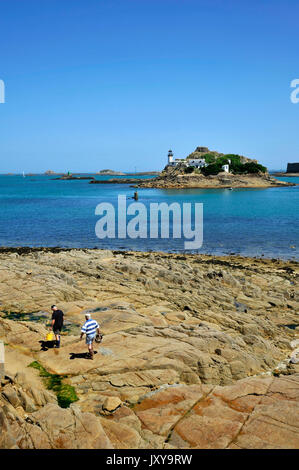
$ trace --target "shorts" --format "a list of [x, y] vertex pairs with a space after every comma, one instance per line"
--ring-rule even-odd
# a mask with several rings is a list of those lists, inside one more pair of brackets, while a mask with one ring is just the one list
[[55, 330], [53, 327], [53, 331], [55, 335], [60, 335], [61, 331], [61, 327], [59, 330], [59, 328], [55, 328]]
[[95, 338], [96, 334], [91, 334], [93, 335], [86, 335], [86, 344], [88, 345], [92, 344]]

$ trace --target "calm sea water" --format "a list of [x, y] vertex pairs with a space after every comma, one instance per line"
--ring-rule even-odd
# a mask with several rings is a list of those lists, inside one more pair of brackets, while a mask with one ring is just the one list
[[[0, 175], [0, 246], [49, 246], [122, 249], [146, 251], [150, 250], [176, 252], [184, 251], [184, 239], [109, 239], [99, 240], [95, 234], [95, 225], [99, 217], [95, 213], [95, 207], [101, 202], [109, 202], [116, 206], [118, 195], [126, 195], [131, 198], [135, 189], [128, 185], [118, 184], [92, 185], [87, 180], [75, 181], [55, 181], [51, 176], [8, 176]], [[199, 252], [218, 255], [235, 253], [250, 256], [260, 256], [290, 259], [298, 259], [299, 230], [298, 210], [299, 204], [299, 186], [293, 187], [261, 189], [235, 189], [231, 191], [227, 189], [204, 190], [196, 189], [177, 190], [139, 189], [139, 202], [143, 202], [148, 207], [151, 202], [181, 203], [190, 202], [201, 202], [204, 206], [204, 242]], [[299, 177], [279, 179], [299, 183]], [[111, 177], [100, 177], [105, 180]]]

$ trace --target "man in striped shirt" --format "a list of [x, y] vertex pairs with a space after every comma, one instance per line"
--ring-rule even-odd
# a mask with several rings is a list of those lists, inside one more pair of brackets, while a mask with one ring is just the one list
[[93, 359], [94, 354], [93, 347], [93, 342], [95, 338], [97, 333], [99, 334], [100, 332], [99, 326], [96, 320], [91, 319], [91, 315], [87, 312], [85, 315], [86, 320], [81, 330], [81, 333], [80, 340], [82, 339], [84, 334], [86, 334], [86, 343], [88, 346], [89, 355], [90, 359]]

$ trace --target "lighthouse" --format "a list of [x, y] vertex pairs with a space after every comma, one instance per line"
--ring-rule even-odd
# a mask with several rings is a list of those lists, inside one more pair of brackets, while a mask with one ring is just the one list
[[173, 161], [173, 155], [172, 150], [169, 150], [168, 153], [168, 164], [171, 164]]

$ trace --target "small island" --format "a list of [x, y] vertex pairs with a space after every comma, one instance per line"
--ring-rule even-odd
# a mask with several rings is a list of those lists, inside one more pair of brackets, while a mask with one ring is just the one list
[[44, 175], [49, 176], [57, 175], [60, 173], [57, 173], [51, 170], [48, 170], [44, 172]]
[[96, 179], [92, 176], [74, 176], [74, 174], [68, 173], [69, 174], [64, 174], [61, 176], [57, 178], [54, 178], [54, 180], [92, 180]]
[[159, 171], [147, 171], [145, 172], [140, 172], [130, 173], [126, 173], [127, 176], [156, 176], [160, 175], [161, 172]]
[[104, 169], [96, 173], [97, 175], [108, 176], [123, 176], [126, 174], [124, 173], [119, 171], [115, 171], [110, 169]]
[[192, 188], [201, 188], [205, 189], [214, 188], [261, 188], [287, 186], [295, 186], [295, 183], [280, 181], [269, 175], [267, 168], [257, 162], [259, 161], [247, 157], [235, 154], [225, 154], [210, 150], [206, 147], [197, 147], [194, 151], [185, 158], [174, 159], [172, 151], [168, 151], [168, 162], [160, 176], [147, 180], [141, 180], [135, 181], [137, 187], [154, 188], [173, 188], [177, 189]]

